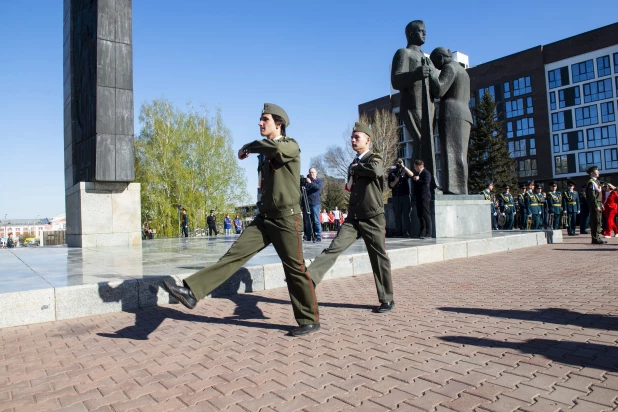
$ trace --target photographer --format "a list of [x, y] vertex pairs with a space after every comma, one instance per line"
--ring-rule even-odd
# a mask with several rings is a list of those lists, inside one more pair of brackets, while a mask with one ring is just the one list
[[402, 159], [397, 159], [389, 171], [388, 180], [388, 184], [392, 191], [392, 202], [394, 210], [395, 220], [395, 236], [402, 236], [407, 237], [411, 235], [410, 230], [410, 208], [411, 210], [410, 195], [409, 178], [413, 176], [413, 172], [406, 167]]
[[315, 168], [310, 168], [309, 173], [307, 177], [303, 183], [306, 191], [309, 207], [310, 210], [305, 212], [305, 224], [304, 222], [305, 239], [312, 240], [311, 226], [313, 229], [316, 241], [321, 241], [320, 207], [321, 203], [321, 193], [323, 182], [317, 178], [317, 172]]

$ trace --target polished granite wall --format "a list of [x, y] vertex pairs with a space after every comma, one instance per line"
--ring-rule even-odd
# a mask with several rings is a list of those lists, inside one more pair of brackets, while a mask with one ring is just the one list
[[[237, 238], [233, 236], [167, 239], [146, 241], [138, 247], [123, 246], [92, 248], [49, 247], [8, 249], [0, 249], [0, 327], [23, 325], [141, 308], [172, 303], [170, 296], [159, 286], [164, 278], [171, 277], [178, 282], [196, 271], [217, 261]], [[387, 249], [393, 269], [465, 257], [482, 255], [526, 247], [562, 242], [562, 231], [521, 232], [493, 232], [488, 236], [474, 236], [446, 239], [387, 239]], [[269, 246], [254, 257], [231, 278], [212, 293], [212, 298], [285, 286], [283, 268], [273, 248]], [[365, 245], [360, 239], [340, 257], [335, 265], [326, 275], [325, 279], [372, 273]], [[313, 260], [328, 244], [328, 240], [318, 243], [304, 243], [305, 260]]]

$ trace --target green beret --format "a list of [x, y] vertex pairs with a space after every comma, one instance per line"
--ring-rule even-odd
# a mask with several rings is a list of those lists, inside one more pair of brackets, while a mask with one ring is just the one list
[[596, 166], [591, 166], [591, 167], [587, 169], [587, 173], [590, 174], [594, 171], [598, 170], [598, 167]]
[[262, 114], [268, 114], [280, 116], [284, 121], [286, 127], [289, 127], [290, 123], [289, 118], [287, 114], [284, 109], [279, 106], [276, 105], [271, 103], [265, 103], [264, 105], [264, 109], [262, 110]]
[[353, 132], [362, 132], [366, 134], [370, 137], [372, 137], [372, 132], [370, 128], [366, 125], [362, 123], [358, 122], [355, 122], [355, 125], [353, 129]]

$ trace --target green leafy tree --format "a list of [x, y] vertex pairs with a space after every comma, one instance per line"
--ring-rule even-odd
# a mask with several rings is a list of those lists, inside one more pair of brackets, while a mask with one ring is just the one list
[[508, 144], [503, 132], [503, 123], [497, 119], [496, 105], [490, 93], [486, 92], [474, 112], [476, 119], [476, 123], [471, 132], [468, 153], [468, 165], [469, 169], [468, 178], [469, 192], [478, 193], [485, 189], [485, 183], [489, 180], [493, 180], [496, 188], [500, 187], [504, 184], [515, 184], [517, 180], [516, 160], [512, 158], [508, 148]]
[[177, 108], [164, 98], [160, 98], [148, 103], [143, 104], [139, 118], [143, 127], [135, 142], [136, 181], [141, 183], [142, 221], [148, 221], [151, 228], [156, 228], [158, 236], [176, 236], [179, 232], [178, 212], [176, 205], [181, 205], [188, 210], [190, 229], [206, 225], [205, 221], [210, 209], [218, 210], [218, 214], [233, 213], [235, 204], [248, 203], [245, 176], [237, 163], [236, 152], [232, 147], [233, 141], [230, 131], [225, 126], [218, 110], [214, 116], [209, 116], [207, 109], [195, 110], [189, 103], [187, 112]]

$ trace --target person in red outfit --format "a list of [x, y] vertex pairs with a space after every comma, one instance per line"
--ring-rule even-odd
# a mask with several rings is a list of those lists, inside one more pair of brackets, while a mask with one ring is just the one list
[[612, 236], [612, 230], [615, 237], [618, 237], [618, 228], [615, 221], [616, 215], [618, 212], [618, 194], [616, 191], [616, 187], [608, 183], [607, 188], [603, 209], [603, 213], [606, 219], [607, 224], [605, 229], [602, 235], [608, 238]]

